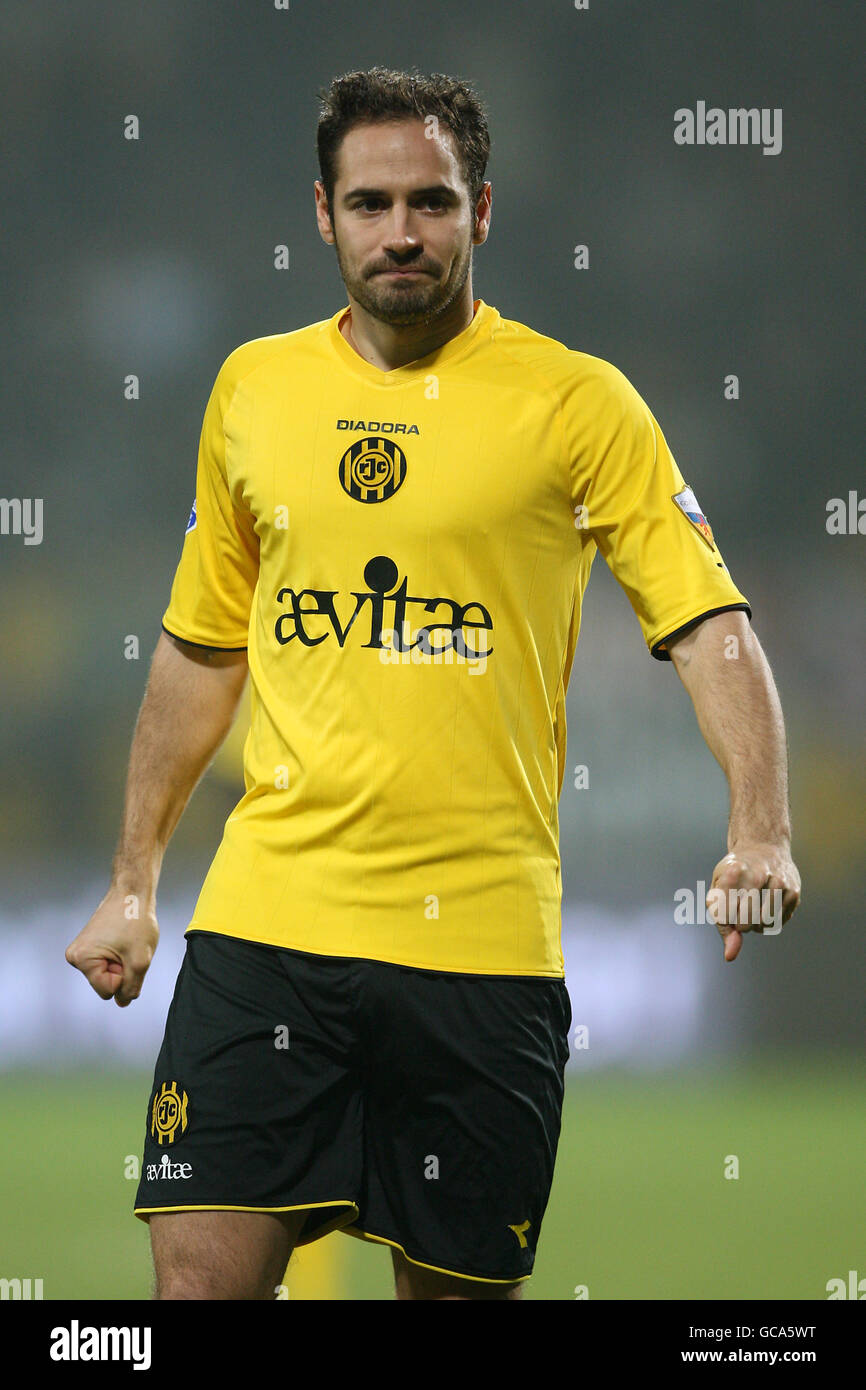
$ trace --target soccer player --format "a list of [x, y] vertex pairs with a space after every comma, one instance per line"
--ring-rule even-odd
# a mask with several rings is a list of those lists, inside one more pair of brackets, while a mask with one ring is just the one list
[[[311, 326], [243, 343], [222, 364], [204, 415], [192, 512], [132, 744], [122, 831], [107, 895], [66, 954], [100, 996], [124, 1007], [137, 997], [157, 943], [155, 892], [164, 850], [193, 789], [229, 729], [249, 670], [252, 696], [243, 796], [230, 816], [186, 934], [186, 949], [154, 1074], [135, 1214], [150, 1225], [158, 1299], [271, 1299], [293, 1249], [336, 1229], [391, 1247], [398, 1299], [515, 1299], [531, 1274], [555, 1164], [571, 1016], [562, 960], [558, 799], [565, 767], [565, 696], [591, 564], [598, 550], [625, 591], [652, 656], [672, 661], [730, 786], [728, 852], [714, 868], [713, 888], [777, 891], [790, 918], [801, 888], [790, 850], [785, 733], [777, 693], [742, 595], [649, 407], [615, 366], [535, 332], [472, 295], [472, 250], [489, 235], [488, 127], [478, 95], [463, 81], [373, 69], [336, 78], [322, 99], [315, 198], [319, 232], [335, 249], [349, 304]], [[738, 913], [716, 917], [729, 962], [763, 921], [747, 894]]]

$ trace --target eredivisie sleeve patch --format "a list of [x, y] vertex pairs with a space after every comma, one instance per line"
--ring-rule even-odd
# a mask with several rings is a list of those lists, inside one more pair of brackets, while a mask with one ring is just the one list
[[715, 549], [714, 537], [709, 523], [702, 511], [691, 487], [687, 486], [674, 495], [672, 499], [686, 518], [703, 538], [711, 549]]

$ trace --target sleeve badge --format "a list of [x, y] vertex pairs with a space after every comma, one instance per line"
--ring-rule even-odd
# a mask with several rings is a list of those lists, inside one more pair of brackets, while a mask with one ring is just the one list
[[711, 550], [715, 550], [715, 544], [712, 530], [708, 521], [702, 511], [691, 487], [687, 485], [683, 490], [674, 495], [672, 499], [686, 518], [709, 546]]

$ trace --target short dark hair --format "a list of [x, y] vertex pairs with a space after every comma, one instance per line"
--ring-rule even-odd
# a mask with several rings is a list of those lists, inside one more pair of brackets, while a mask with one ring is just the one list
[[317, 137], [317, 149], [320, 171], [330, 211], [333, 207], [333, 195], [336, 178], [336, 159], [341, 142], [349, 130], [357, 125], [398, 119], [435, 117], [450, 130], [454, 139], [462, 172], [473, 205], [481, 194], [490, 148], [490, 139], [485, 109], [479, 96], [468, 82], [438, 73], [423, 75], [376, 66], [366, 71], [353, 71], [333, 79], [328, 88], [321, 90]]

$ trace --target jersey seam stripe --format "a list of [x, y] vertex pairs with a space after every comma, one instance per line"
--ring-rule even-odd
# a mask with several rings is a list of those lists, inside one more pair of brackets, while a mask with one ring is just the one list
[[[566, 435], [563, 423], [563, 408], [560, 393], [542, 369], [535, 364], [527, 364], [521, 361], [518, 355], [510, 350], [509, 346], [497, 338], [494, 332], [491, 336], [491, 345], [499, 349], [508, 359], [513, 366], [517, 366], [523, 372], [529, 371], [541, 381], [546, 389], [552, 396], [555, 403], [557, 423], [561, 441], [560, 456], [562, 467], [561, 471], [564, 475], [564, 498], [570, 514], [571, 512], [571, 480], [570, 465], [567, 458]], [[527, 386], [527, 394], [530, 394]]]
[[[223, 428], [231, 410], [240, 386], [256, 373], [270, 364], [276, 356], [291, 350], [287, 339], [307, 333], [312, 334], [314, 330], [323, 330], [330, 323], [330, 319], [324, 319], [310, 325], [303, 325], [301, 328], [272, 336], [279, 341], [274, 343], [273, 348], [263, 359], [243, 370], [238, 366], [240, 373], [234, 381], [230, 397], [222, 416]], [[247, 347], [253, 347], [266, 342], [267, 338], [260, 337], [249, 340], [237, 346], [222, 363], [217, 377], [225, 372], [232, 357], [243, 352]], [[234, 373], [228, 372], [230, 378]]]
[[[274, 358], [285, 352], [289, 346], [286, 340], [291, 337], [325, 327], [331, 321], [326, 319], [282, 334], [270, 335], [279, 341], [274, 343], [272, 351], [263, 358], [239, 374], [231, 387], [231, 394], [224, 410], [220, 412], [220, 424], [223, 440], [223, 471], [233, 510], [241, 516], [251, 515], [248, 508], [241, 508], [236, 504], [228, 475], [228, 440], [226, 434], [226, 426], [241, 385], [272, 362]], [[217, 375], [217, 380], [225, 372], [232, 357], [243, 352], [245, 348], [255, 346], [268, 340], [264, 338], [257, 338], [238, 345], [223, 362]], [[232, 648], [228, 650], [240, 650], [246, 648]], [[232, 373], [227, 372], [230, 381]]]
[[[563, 408], [560, 394], [556, 387], [538, 366], [531, 364], [528, 369], [542, 381], [548, 392], [552, 394], [556, 410], [557, 425], [560, 436], [560, 471], [564, 500], [570, 517], [572, 514], [571, 481], [571, 466], [567, 454], [567, 440], [563, 420]], [[525, 364], [521, 363], [517, 354], [511, 352], [507, 344], [497, 339], [494, 331], [491, 335], [491, 345], [501, 350], [511, 363], [526, 370]], [[565, 695], [564, 676], [569, 644], [566, 642], [560, 666], [557, 690], [562, 689]], [[574, 585], [572, 591], [572, 616], [580, 578], [580, 562], [576, 568]]]

